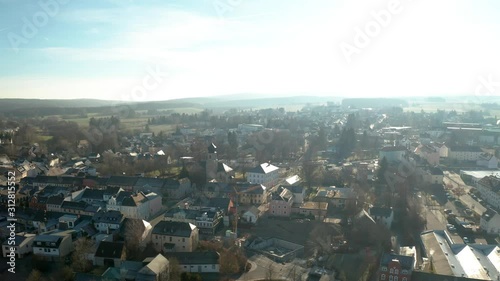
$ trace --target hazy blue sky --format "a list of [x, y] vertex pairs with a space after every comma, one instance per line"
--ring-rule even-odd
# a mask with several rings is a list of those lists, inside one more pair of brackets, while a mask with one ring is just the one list
[[[0, 98], [92, 98], [122, 100], [152, 100], [245, 93], [273, 95], [296, 94], [356, 96], [389, 96], [473, 94], [480, 83], [480, 76], [500, 82], [500, 1], [454, 0], [373, 0], [367, 1], [313, 0], [163, 0], [159, 1], [117, 0], [66, 0], [66, 4], [51, 0], [0, 0]], [[45, 9], [40, 3], [59, 3]], [[358, 32], [369, 33], [367, 40]]]

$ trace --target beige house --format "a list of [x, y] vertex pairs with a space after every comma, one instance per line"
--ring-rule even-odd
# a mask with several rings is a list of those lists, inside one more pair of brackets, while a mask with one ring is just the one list
[[13, 241], [8, 239], [2, 244], [2, 251], [3, 257], [7, 257], [7, 255], [11, 252], [11, 248], [13, 249], [17, 257], [18, 258], [22, 258], [26, 255], [32, 252], [32, 246], [34, 239], [36, 235], [34, 234], [17, 234], [14, 239], [14, 243], [10, 242]]
[[156, 250], [162, 252], [191, 252], [197, 249], [199, 238], [199, 229], [194, 224], [186, 222], [168, 221], [161, 221], [153, 228], [152, 235], [152, 242]]
[[44, 234], [36, 236], [33, 241], [33, 253], [39, 256], [55, 261], [59, 260], [64, 257], [68, 256], [74, 249], [72, 241], [72, 235], [75, 231], [65, 231], [61, 232], [56, 232], [49, 234]]

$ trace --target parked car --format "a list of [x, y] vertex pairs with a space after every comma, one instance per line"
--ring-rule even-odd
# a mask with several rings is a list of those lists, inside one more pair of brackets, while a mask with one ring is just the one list
[[465, 244], [471, 243], [470, 242], [469, 240], [468, 237], [463, 237], [463, 240]]
[[444, 209], [444, 213], [447, 214], [451, 214], [452, 212], [452, 210], [448, 209]]

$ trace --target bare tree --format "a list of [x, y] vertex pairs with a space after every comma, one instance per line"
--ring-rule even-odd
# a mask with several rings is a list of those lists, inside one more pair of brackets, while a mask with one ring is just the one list
[[81, 272], [87, 272], [91, 270], [93, 266], [91, 262], [86, 258], [92, 251], [92, 247], [94, 246], [94, 242], [90, 239], [83, 237], [77, 240], [74, 244], [75, 245], [75, 249], [72, 255], [72, 267], [74, 271]]
[[170, 258], [169, 261], [169, 270], [170, 270], [169, 274], [170, 278], [169, 281], [180, 281], [181, 279], [181, 269], [178, 260], [174, 258]]
[[27, 281], [42, 281], [46, 279], [42, 276], [42, 274], [39, 270], [35, 269], [33, 269], [26, 280]]
[[126, 219], [124, 226], [124, 238], [126, 250], [126, 255], [128, 259], [132, 259], [137, 257], [140, 252], [140, 243], [144, 230], [144, 225], [141, 219]]

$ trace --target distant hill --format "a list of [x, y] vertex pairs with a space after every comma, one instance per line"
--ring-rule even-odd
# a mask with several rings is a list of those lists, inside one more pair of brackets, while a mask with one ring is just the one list
[[0, 114], [7, 116], [28, 117], [58, 115], [70, 115], [92, 113], [107, 113], [117, 111], [112, 109], [118, 106], [127, 107], [134, 110], [156, 110], [182, 108], [219, 109], [242, 108], [271, 108], [290, 105], [305, 105], [309, 103], [316, 104], [339, 99], [332, 97], [297, 96], [291, 97], [275, 97], [267, 98], [263, 95], [254, 96], [250, 94], [242, 95], [219, 96], [215, 97], [185, 98], [172, 100], [141, 102], [129, 102], [111, 101], [92, 99], [76, 99], [72, 100], [48, 99], [0, 99]]
[[403, 106], [403, 107], [408, 105], [408, 102], [406, 100], [393, 98], [346, 98], [342, 100], [342, 106], [349, 106], [357, 108], [379, 108], [386, 107]]

